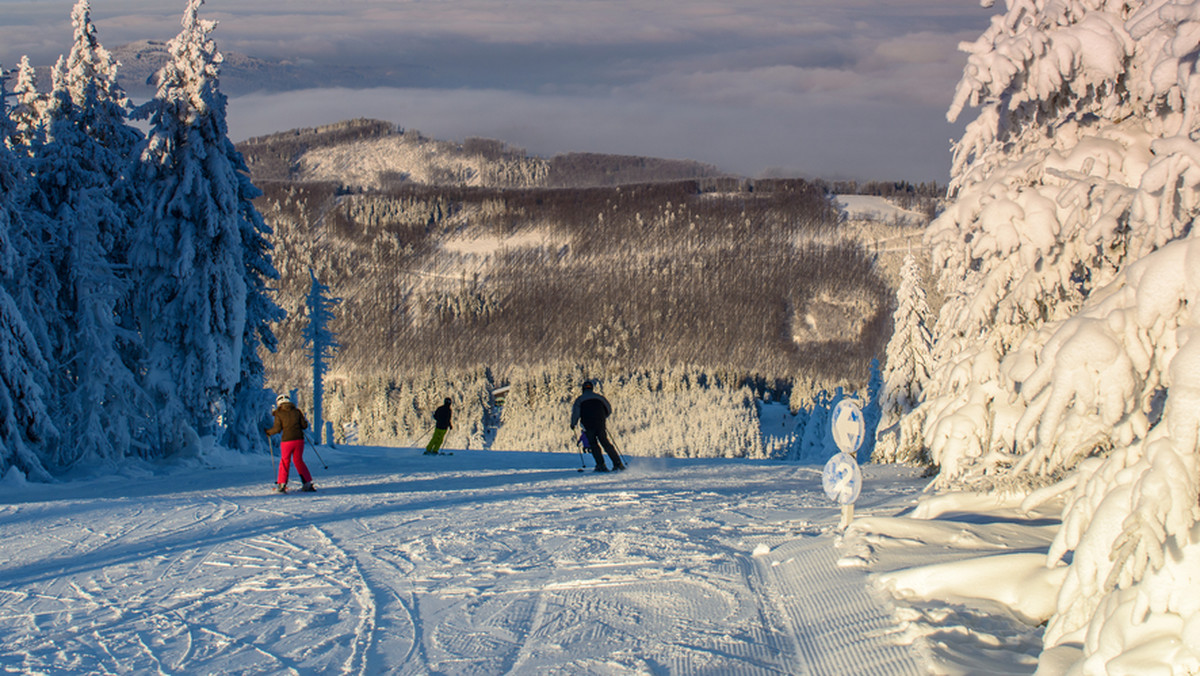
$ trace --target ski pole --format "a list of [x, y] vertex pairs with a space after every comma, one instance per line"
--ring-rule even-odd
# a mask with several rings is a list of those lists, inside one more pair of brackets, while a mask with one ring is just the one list
[[316, 454], [318, 458], [321, 462], [324, 469], [328, 470], [328, 466], [323, 459], [317, 449], [317, 447], [314, 443], [313, 449]]
[[617, 452], [618, 458], [620, 459], [622, 466], [627, 468], [628, 466], [623, 454], [614, 440], [610, 437], [610, 441], [613, 447], [613, 450]]
[[[584, 472], [586, 468], [583, 451], [583, 447], [579, 437], [574, 437], [575, 443], [579, 452], [580, 456], [581, 463], [581, 467], [577, 472]], [[572, 429], [573, 437], [575, 432]]]
[[307, 432], [304, 432], [304, 436], [306, 440], [311, 446], [314, 452], [322, 464], [324, 469], [328, 469], [327, 465], [317, 450], [317, 444], [315, 444], [310, 436]]
[[423, 433], [419, 436], [414, 438], [409, 441], [409, 447], [414, 448], [419, 448], [422, 446], [420, 444], [414, 445], [412, 441], [421, 439], [425, 440], [425, 445], [427, 445], [430, 437], [432, 436], [433, 430]]

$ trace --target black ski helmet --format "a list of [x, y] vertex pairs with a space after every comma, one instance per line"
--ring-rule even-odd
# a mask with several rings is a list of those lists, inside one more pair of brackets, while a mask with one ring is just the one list
[[444, 401], [444, 405], [449, 406], [453, 403], [451, 398], [445, 398]]
[[593, 382], [589, 380], [585, 380], [582, 385], [583, 391], [592, 391], [594, 388]]

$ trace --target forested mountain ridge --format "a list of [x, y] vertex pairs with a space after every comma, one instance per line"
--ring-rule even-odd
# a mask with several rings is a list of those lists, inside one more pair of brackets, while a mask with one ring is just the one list
[[[274, 261], [282, 276], [277, 297], [289, 317], [278, 329], [280, 352], [266, 357], [272, 385], [307, 389], [310, 377], [300, 338], [309, 268], [344, 301], [331, 325], [344, 347], [331, 366], [330, 420], [355, 408], [360, 421], [375, 417], [401, 380], [437, 371], [508, 383], [531, 371], [559, 367], [602, 377], [686, 368], [735, 388], [749, 382], [788, 393], [796, 383], [804, 397], [816, 386], [861, 385], [890, 334], [893, 289], [874, 253], [863, 245], [864, 227], [849, 225], [823, 187], [799, 179], [749, 180], [719, 176], [715, 170], [692, 162], [595, 155], [542, 159], [482, 138], [454, 144], [396, 131], [389, 123], [357, 121], [254, 139], [239, 146], [263, 195], [256, 204], [274, 230]], [[391, 421], [376, 430], [380, 437], [404, 433], [411, 425]], [[904, 223], [890, 227], [890, 235], [919, 237], [920, 226]], [[365, 390], [346, 403], [347, 390]]]
[[272, 180], [332, 182], [349, 189], [376, 190], [411, 184], [507, 188], [575, 188], [718, 177], [722, 174], [712, 166], [692, 161], [576, 152], [547, 158], [532, 157], [524, 151], [493, 139], [467, 138], [461, 144], [429, 138], [416, 131], [400, 129], [388, 121], [358, 119], [314, 128], [300, 129], [249, 139], [239, 145], [257, 183]]

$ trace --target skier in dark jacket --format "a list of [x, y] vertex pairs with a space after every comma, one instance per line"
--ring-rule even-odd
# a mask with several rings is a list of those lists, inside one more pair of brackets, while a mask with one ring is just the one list
[[446, 397], [442, 406], [436, 409], [433, 415], [435, 422], [435, 429], [424, 453], [427, 455], [437, 455], [447, 431], [453, 427], [452, 422], [452, 412], [451, 408], [452, 400]]
[[281, 394], [276, 399], [277, 408], [273, 411], [274, 425], [265, 431], [268, 436], [278, 433], [281, 434], [280, 450], [281, 454], [275, 491], [286, 492], [290, 466], [293, 462], [303, 482], [302, 491], [314, 491], [311, 474], [303, 461], [304, 439], [304, 431], [309, 424], [302, 411], [294, 406], [287, 394]]
[[574, 430], [577, 424], [581, 424], [589, 448], [595, 460], [595, 472], [608, 472], [602, 450], [607, 453], [612, 462], [613, 469], [618, 471], [626, 469], [620, 456], [608, 436], [606, 428], [606, 421], [612, 411], [611, 405], [606, 398], [594, 391], [593, 382], [585, 381], [582, 386], [583, 392], [573, 403], [571, 417], [571, 429]]

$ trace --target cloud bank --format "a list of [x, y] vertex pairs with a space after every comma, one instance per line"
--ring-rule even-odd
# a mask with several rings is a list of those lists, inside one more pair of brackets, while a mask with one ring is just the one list
[[[542, 155], [573, 151], [630, 153], [696, 159], [742, 175], [777, 173], [870, 179], [947, 180], [950, 140], [962, 131], [943, 119], [965, 59], [955, 46], [982, 33], [990, 12], [960, 0], [742, 0], [737, 3], [696, 0], [460, 0], [451, 3], [407, 0], [207, 0], [202, 15], [220, 22], [214, 36], [222, 50], [293, 63], [371, 70], [382, 87], [349, 90], [326, 74], [302, 91], [256, 93], [230, 99], [231, 134], [244, 137], [354, 117], [377, 117], [442, 138], [495, 137]], [[23, 53], [46, 65], [69, 47], [71, 0], [0, 0], [0, 64], [11, 67]], [[142, 39], [167, 39], [175, 35], [184, 3], [143, 0], [91, 0], [101, 40], [110, 47]]]

